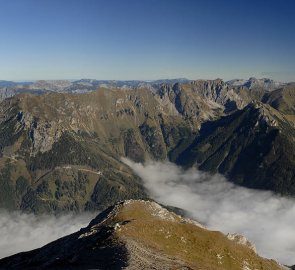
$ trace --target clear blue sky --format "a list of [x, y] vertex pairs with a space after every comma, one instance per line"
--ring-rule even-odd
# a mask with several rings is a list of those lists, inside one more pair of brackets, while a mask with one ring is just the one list
[[99, 78], [100, 79], [151, 79], [185, 77], [192, 79], [221, 77], [225, 79], [236, 78], [246, 78], [250, 76], [267, 77], [285, 81], [295, 81], [295, 0], [289, 0], [138, 0], [0, 0], [0, 79], [14, 80]]

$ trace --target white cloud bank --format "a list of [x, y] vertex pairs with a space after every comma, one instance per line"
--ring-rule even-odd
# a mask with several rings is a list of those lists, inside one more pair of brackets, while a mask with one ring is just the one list
[[144, 164], [136, 163], [124, 158], [123, 161], [133, 169], [135, 173], [143, 179], [145, 186], [155, 200], [164, 204], [178, 207], [188, 211], [192, 217], [209, 228], [215, 230], [219, 230], [225, 233], [237, 233], [245, 235], [248, 239], [254, 243], [257, 249], [258, 253], [262, 256], [275, 259], [282, 263], [291, 265], [295, 263], [294, 255], [295, 251], [295, 200], [279, 197], [270, 192], [252, 190], [237, 186], [229, 182], [221, 175], [210, 175], [199, 171], [195, 169], [184, 171], [173, 164], [166, 162], [151, 162]]
[[81, 228], [86, 226], [95, 215], [87, 213], [78, 215], [66, 215], [58, 217], [52, 216], [36, 216], [32, 214], [26, 214], [18, 212], [8, 212], [4, 210], [0, 212], [0, 258], [2, 258], [19, 252], [31, 250], [42, 246], [59, 238], [77, 231]]

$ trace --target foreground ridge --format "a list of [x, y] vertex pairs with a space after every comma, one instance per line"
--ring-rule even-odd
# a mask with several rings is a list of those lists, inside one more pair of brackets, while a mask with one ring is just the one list
[[245, 270], [256, 269], [286, 269], [273, 260], [265, 259], [257, 255], [252, 244], [242, 236], [234, 235], [226, 236], [220, 232], [211, 231], [194, 221], [182, 217], [152, 201], [136, 200], [127, 200], [110, 207], [101, 213], [86, 227], [75, 233], [57, 240], [41, 248], [32, 251], [20, 253], [0, 260], [0, 269], [87, 269], [91, 268], [100, 269], [202, 269], [241, 269]]

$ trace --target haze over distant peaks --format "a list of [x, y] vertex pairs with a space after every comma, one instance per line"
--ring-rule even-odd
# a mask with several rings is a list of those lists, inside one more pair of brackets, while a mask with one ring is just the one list
[[267, 78], [257, 79], [254, 77], [250, 77], [250, 78], [246, 80], [244, 79], [234, 79], [226, 82], [230, 85], [233, 86], [244, 86], [250, 89], [257, 88], [259, 87], [270, 91], [278, 88], [281, 86], [285, 85], [287, 83], [284, 83]]

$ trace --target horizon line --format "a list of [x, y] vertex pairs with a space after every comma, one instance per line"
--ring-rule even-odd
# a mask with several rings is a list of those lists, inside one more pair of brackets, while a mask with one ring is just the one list
[[145, 82], [151, 82], [165, 80], [186, 80], [190, 81], [207, 80], [221, 80], [225, 82], [227, 82], [233, 80], [249, 80], [252, 78], [260, 80], [263, 79], [269, 79], [277, 82], [286, 83], [291, 83], [295, 81], [288, 81], [276, 80], [271, 77], [266, 77], [262, 76], [262, 77], [251, 76], [247, 78], [234, 78], [227, 80], [220, 77], [210, 78], [205, 78], [191, 79], [184, 77], [165, 78], [153, 79], [101, 79], [88, 77], [84, 77], [73, 79], [57, 78], [59, 79], [23, 79], [25, 80], [18, 79], [14, 80], [0, 79], [0, 82], [4, 82], [25, 83], [41, 81], [66, 81], [73, 82], [81, 80], [86, 80], [105, 81], [115, 81], [120, 82], [124, 81]]

